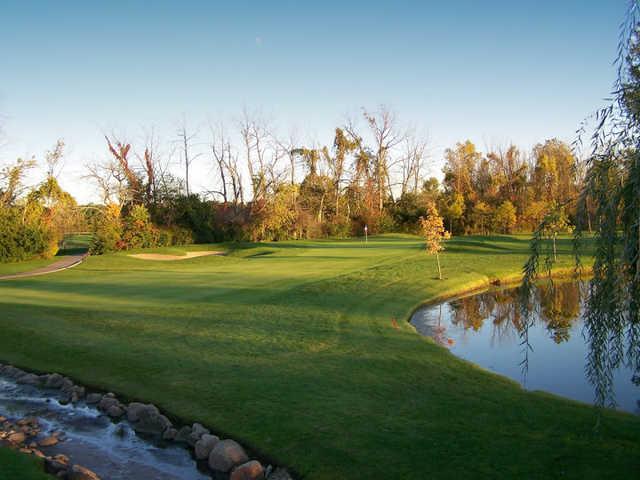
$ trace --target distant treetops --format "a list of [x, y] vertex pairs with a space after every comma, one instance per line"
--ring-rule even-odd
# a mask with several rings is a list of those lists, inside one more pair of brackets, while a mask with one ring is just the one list
[[[171, 158], [161, 156], [157, 138], [135, 145], [112, 136], [106, 138], [105, 160], [88, 166], [85, 180], [94, 184], [102, 202], [79, 208], [71, 197], [60, 189], [56, 179], [64, 145], [61, 141], [45, 156], [48, 169], [46, 179], [31, 191], [23, 186], [24, 173], [33, 167], [33, 161], [20, 161], [2, 170], [0, 177], [0, 200], [4, 206], [2, 221], [9, 225], [4, 230], [2, 259], [16, 259], [53, 253], [61, 235], [76, 227], [94, 232], [93, 253], [167, 245], [234, 240], [263, 241], [361, 235], [366, 224], [370, 234], [397, 231], [425, 234], [425, 222], [432, 222], [434, 210], [451, 234], [530, 231], [551, 211], [558, 211], [557, 233], [569, 228], [576, 213], [568, 201], [576, 196], [585, 175], [566, 143], [553, 139], [537, 145], [527, 154], [512, 145], [493, 148], [484, 155], [468, 140], [446, 150], [442, 182], [425, 174], [430, 168], [426, 142], [412, 130], [401, 128], [394, 114], [383, 106], [374, 111], [363, 111], [360, 127], [354, 121], [336, 128], [330, 145], [303, 146], [297, 140], [278, 137], [263, 119], [247, 114], [235, 125], [235, 137], [222, 124], [212, 127], [208, 154], [196, 150], [198, 136], [183, 124], [176, 139], [168, 139], [185, 169], [182, 177], [167, 169]], [[195, 194], [189, 189], [189, 165], [209, 155], [211, 190]]]

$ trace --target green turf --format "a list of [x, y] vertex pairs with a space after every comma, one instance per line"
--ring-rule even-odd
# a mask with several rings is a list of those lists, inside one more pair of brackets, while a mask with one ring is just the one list
[[0, 480], [51, 480], [52, 477], [44, 473], [41, 461], [34, 457], [14, 451], [4, 447], [0, 447]]
[[[451, 239], [442, 258], [444, 281], [436, 280], [435, 259], [425, 254], [417, 237], [391, 235], [370, 239], [366, 248], [361, 240], [281, 242], [234, 248], [227, 257], [203, 257], [174, 262], [139, 261], [122, 254], [93, 257], [76, 268], [52, 275], [0, 283], [0, 360], [42, 371], [60, 371], [83, 383], [155, 403], [173, 415], [213, 426], [219, 434], [231, 436], [309, 479], [354, 479], [495, 478], [625, 478], [640, 470], [640, 417], [605, 411], [596, 432], [596, 411], [588, 406], [546, 394], [525, 392], [514, 382], [471, 365], [419, 335], [406, 321], [412, 309], [422, 302], [517, 274], [527, 256], [527, 237], [463, 237]], [[561, 239], [562, 263], [570, 265], [570, 242]]]

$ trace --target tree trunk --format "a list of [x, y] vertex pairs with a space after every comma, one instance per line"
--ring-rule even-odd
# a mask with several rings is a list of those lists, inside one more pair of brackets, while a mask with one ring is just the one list
[[439, 259], [439, 255], [440, 254], [436, 253], [437, 266], [438, 270], [438, 276], [439, 280], [443, 280], [442, 279], [441, 267]]

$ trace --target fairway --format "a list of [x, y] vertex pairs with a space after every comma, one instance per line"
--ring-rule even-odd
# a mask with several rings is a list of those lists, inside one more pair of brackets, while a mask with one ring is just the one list
[[[125, 398], [150, 401], [177, 418], [205, 423], [217, 433], [235, 438], [263, 457], [286, 466], [304, 479], [401, 479], [494, 477], [622, 478], [640, 469], [640, 418], [626, 414], [604, 411], [597, 432], [594, 428], [598, 419], [595, 408], [542, 393], [525, 392], [516, 383], [457, 359], [445, 349], [419, 336], [405, 320], [420, 303], [517, 276], [527, 256], [527, 236], [455, 237], [441, 256], [444, 280], [438, 281], [434, 257], [425, 254], [422, 240], [409, 235], [389, 235], [360, 240], [293, 241], [253, 244], [198, 245], [191, 251], [227, 251], [227, 256], [210, 255], [169, 262], [140, 260], [121, 253], [92, 257], [73, 269], [46, 276], [0, 282], [0, 361], [44, 372], [61, 372], [86, 385], [120, 394]], [[559, 240], [560, 266], [571, 266], [571, 241]]]

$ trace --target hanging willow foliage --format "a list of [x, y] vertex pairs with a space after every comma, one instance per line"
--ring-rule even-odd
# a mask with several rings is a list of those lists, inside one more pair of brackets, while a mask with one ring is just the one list
[[[590, 142], [586, 177], [577, 201], [577, 218], [574, 233], [574, 248], [577, 275], [582, 269], [580, 256], [588, 219], [587, 205], [592, 205], [595, 248], [593, 270], [584, 317], [584, 333], [589, 349], [586, 373], [595, 390], [595, 403], [599, 406], [614, 406], [613, 371], [624, 363], [635, 372], [633, 382], [640, 383], [640, 0], [634, 0], [630, 4], [625, 21], [621, 24], [616, 62], [617, 76], [610, 103], [580, 125], [573, 148], [583, 150], [583, 140], [590, 125], [594, 127]], [[531, 256], [523, 268], [524, 277], [521, 290], [523, 314], [530, 319], [532, 313], [529, 307], [535, 279], [544, 273], [550, 274], [555, 261], [544, 235], [553, 216], [549, 214], [534, 233], [531, 242]], [[526, 327], [523, 332], [522, 342], [526, 353], [529, 348]]]

